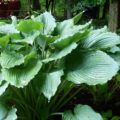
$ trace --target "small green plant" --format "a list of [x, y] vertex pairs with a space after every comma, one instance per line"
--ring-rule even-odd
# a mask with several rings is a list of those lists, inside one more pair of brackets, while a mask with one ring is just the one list
[[[31, 19], [19, 20], [19, 21], [14, 17], [12, 17], [12, 23], [10, 24], [5, 23], [0, 25], [0, 64], [1, 68], [0, 79], [0, 119], [5, 120], [13, 120], [17, 119], [24, 120], [45, 120], [52, 119], [53, 116], [61, 116], [62, 120], [103, 120], [102, 116], [94, 111], [90, 106], [80, 104], [75, 107], [73, 111], [67, 110], [69, 111], [61, 112], [61, 108], [77, 94], [81, 89], [79, 86], [77, 91], [71, 92], [77, 85], [86, 84], [91, 86], [92, 85], [103, 84], [112, 79], [112, 77], [116, 75], [119, 69], [119, 65], [115, 58], [109, 55], [109, 52], [112, 47], [120, 44], [120, 39], [118, 35], [114, 33], [109, 32], [106, 27], [100, 29], [94, 30], [91, 25], [91, 21], [83, 25], [76, 25], [80, 18], [81, 14], [78, 15], [71, 19], [61, 22], [57, 22], [51, 14], [46, 12], [36, 17], [32, 15]], [[67, 96], [71, 93], [69, 97]]]

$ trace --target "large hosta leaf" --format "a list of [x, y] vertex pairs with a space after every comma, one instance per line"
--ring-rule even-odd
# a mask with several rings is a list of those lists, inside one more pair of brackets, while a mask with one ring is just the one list
[[[61, 36], [67, 35], [67, 34], [71, 33], [71, 29], [74, 25], [74, 23], [72, 19], [68, 20], [66, 20], [62, 22], [58, 22], [57, 25], [55, 29], [55, 33], [59, 34]], [[70, 33], [69, 31], [70, 29]]]
[[61, 76], [63, 75], [63, 71], [61, 70], [57, 71], [56, 71], [48, 73], [44, 76], [44, 80], [43, 84], [42, 89], [41, 89], [43, 93], [48, 99], [49, 101], [53, 95], [54, 96], [60, 83], [61, 83]]
[[106, 48], [114, 46], [118, 44], [120, 44], [120, 38], [117, 34], [110, 32], [109, 32], [106, 30], [104, 29], [107, 27], [104, 27], [104, 28], [92, 31], [90, 35], [89, 35], [87, 39], [84, 40], [82, 46], [85, 48], [92, 48], [90, 47], [94, 48], [98, 48], [98, 49], [102, 48]]
[[[112, 80], [110, 79], [115, 75], [116, 75], [117, 72], [119, 68], [118, 64], [108, 55], [105, 53], [101, 51], [94, 51], [96, 52], [84, 53], [84, 55], [81, 55], [79, 52], [76, 57], [77, 58], [73, 58], [75, 59], [73, 63], [73, 61], [71, 61], [72, 63], [71, 68], [69, 69], [71, 69], [68, 73], [67, 78], [68, 80], [73, 82], [77, 84], [85, 83], [89, 85], [93, 85], [106, 83], [108, 80]], [[74, 55], [73, 57], [75, 57]]]
[[61, 37], [56, 40], [53, 44], [54, 46], [60, 48], [64, 48], [74, 42], [78, 42], [78, 41], [82, 40], [87, 37], [87, 36], [90, 31], [91, 30], [87, 29], [85, 30], [78, 31], [75, 33], [71, 33], [70, 35]]
[[5, 80], [12, 85], [16, 86], [17, 87], [23, 87], [27, 85], [35, 76], [39, 71], [41, 69], [42, 65], [43, 64], [39, 61], [33, 60], [30, 62], [25, 66], [20, 66], [9, 69], [2, 69], [2, 74]]
[[14, 51], [5, 50], [5, 52], [4, 50], [1, 54], [0, 61], [2, 67], [5, 68], [11, 68], [15, 66], [17, 66], [23, 63], [24, 63], [24, 56], [21, 54]]
[[[70, 29], [74, 27], [75, 30], [74, 24], [74, 20], [72, 19], [67, 19], [69, 20], [65, 20], [62, 22], [58, 22], [56, 28], [55, 29], [55, 33], [61, 35], [59, 36], [64, 36], [72, 33], [73, 29]], [[78, 28], [78, 27], [77, 26], [77, 28]]]
[[64, 21], [60, 23], [59, 22], [55, 30], [56, 33], [60, 35], [60, 38], [55, 41], [54, 44], [56, 47], [63, 48], [70, 44], [70, 43], [75, 42], [76, 42], [83, 39], [87, 37], [87, 36], [90, 31], [89, 27], [91, 23], [91, 21], [83, 25], [74, 25], [74, 23], [73, 19], [68, 20]]
[[50, 34], [51, 34], [51, 33], [54, 29], [56, 27], [56, 23], [54, 17], [50, 14], [52, 13], [46, 12], [44, 13], [39, 16], [33, 19], [36, 21], [41, 22], [44, 24], [43, 32], [45, 35]]
[[28, 19], [30, 20], [25, 20], [19, 21], [21, 22], [17, 25], [17, 29], [22, 32], [28, 33], [33, 31], [36, 30], [40, 30], [43, 26], [43, 24], [39, 22], [35, 21]]
[[63, 120], [103, 120], [103, 119], [100, 114], [95, 112], [90, 106], [86, 105], [79, 105], [81, 104], [78, 105], [75, 107], [73, 112], [71, 111], [67, 111], [63, 114], [62, 119]]
[[63, 49], [64, 50], [57, 51], [50, 56], [50, 57], [43, 60], [43, 62], [47, 62], [59, 59], [67, 55], [73, 51], [71, 50], [74, 50], [77, 46], [77, 44], [76, 43], [72, 43], [72, 44]]
[[91, 26], [91, 21], [87, 22], [86, 24], [80, 25], [74, 25], [74, 20], [72, 19], [68, 19], [70, 20], [64, 20], [66, 21], [60, 22], [58, 23], [55, 29], [56, 34], [58, 34], [63, 37], [71, 36], [72, 33], [72, 35], [82, 30], [84, 30], [88, 28], [89, 28], [90, 24]]
[[12, 108], [10, 109], [6, 107], [3, 103], [0, 103], [0, 120], [16, 120], [17, 118], [16, 112], [17, 112], [16, 108]]

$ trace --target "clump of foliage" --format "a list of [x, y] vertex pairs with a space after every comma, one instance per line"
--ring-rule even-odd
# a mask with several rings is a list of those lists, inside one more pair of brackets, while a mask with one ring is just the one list
[[[92, 8], [97, 6], [99, 9], [98, 14], [99, 16], [97, 17], [102, 18], [103, 16], [103, 15], [105, 4], [106, 2], [110, 2], [109, 1], [103, 0], [82, 0], [78, 1], [80, 0], [75, 0], [75, 4], [76, 3], [73, 8], [73, 12], [75, 12], [75, 13], [79, 11], [86, 11], [88, 9], [92, 9]], [[93, 12], [93, 14], [94, 14], [94, 13]]]
[[[46, 12], [36, 17], [32, 15], [31, 19], [19, 20], [19, 21], [14, 17], [12, 17], [12, 24], [0, 23], [0, 64], [1, 68], [0, 81], [0, 119], [5, 120], [13, 120], [17, 119], [28, 120], [46, 120], [50, 119], [53, 115], [61, 115], [63, 120], [103, 120], [102, 116], [94, 111], [90, 106], [86, 105], [76, 105], [73, 111], [69, 110], [61, 113], [59, 113], [60, 108], [65, 105], [65, 103], [71, 98], [66, 98], [66, 95], [70, 93], [73, 88], [77, 85], [81, 85], [83, 83], [88, 85], [92, 85], [103, 84], [112, 79], [112, 77], [116, 75], [119, 69], [119, 64], [115, 58], [115, 54], [109, 55], [112, 48], [120, 44], [120, 39], [118, 35], [114, 33], [109, 32], [106, 27], [100, 29], [94, 30], [91, 25], [91, 21], [83, 25], [76, 25], [80, 18], [81, 14], [79, 14], [73, 18], [62, 22], [57, 22], [51, 14]], [[73, 95], [69, 96], [73, 98]]]

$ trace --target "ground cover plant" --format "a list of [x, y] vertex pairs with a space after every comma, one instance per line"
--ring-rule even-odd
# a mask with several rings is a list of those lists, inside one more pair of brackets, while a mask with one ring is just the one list
[[[21, 20], [17, 20], [17, 18], [13, 16], [12, 19], [12, 23], [10, 24], [2, 22], [0, 24], [0, 64], [1, 68], [0, 79], [0, 120], [14, 120], [18, 119], [23, 120], [47, 120], [51, 119], [74, 120], [103, 120], [103, 117], [89, 105], [83, 105], [80, 103], [76, 105], [72, 110], [67, 109], [61, 110], [67, 102], [71, 100], [81, 89], [81, 85], [95, 86], [99, 84], [105, 84], [114, 77], [118, 73], [119, 69], [119, 51], [120, 37], [115, 33], [109, 32], [106, 26], [102, 28], [95, 30], [92, 26], [92, 20], [82, 25], [77, 24], [81, 17], [82, 13], [79, 14], [73, 18], [62, 22], [56, 22], [55, 18], [48, 11], [38, 16], [33, 16], [29, 19]], [[73, 90], [77, 85], [77, 89]], [[66, 96], [71, 93], [69, 97]], [[57, 115], [57, 118], [53, 117]]]

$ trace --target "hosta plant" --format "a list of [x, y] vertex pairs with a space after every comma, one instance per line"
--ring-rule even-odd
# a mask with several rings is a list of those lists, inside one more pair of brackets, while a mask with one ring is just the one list
[[[64, 112], [61, 112], [64, 106], [74, 95], [80, 91], [79, 87], [83, 84], [92, 85], [103, 84], [112, 79], [112, 77], [116, 75], [119, 69], [119, 64], [110, 53], [110, 50], [114, 47], [120, 45], [120, 39], [118, 35], [114, 33], [109, 32], [106, 26], [100, 29], [94, 30], [91, 24], [91, 21], [83, 25], [79, 25], [77, 24], [80, 18], [81, 14], [79, 14], [73, 18], [62, 22], [56, 22], [55, 18], [48, 12], [46, 12], [38, 16], [31, 16], [32, 19], [18, 20], [13, 15], [11, 24], [5, 23], [0, 23], [0, 66], [1, 70], [0, 77], [0, 119], [5, 120], [13, 120], [17, 119], [26, 120], [45, 120], [52, 119], [53, 116], [61, 116], [61, 120], [103, 120], [100, 114], [94, 111], [90, 106], [86, 105], [77, 104], [73, 110], [74, 111], [66, 110], [64, 108]], [[78, 90], [70, 92], [77, 85]], [[71, 94], [68, 98], [67, 95], [71, 93]]]

